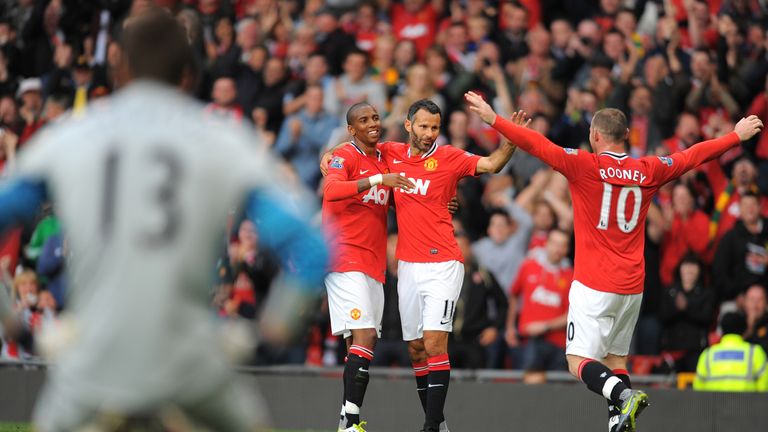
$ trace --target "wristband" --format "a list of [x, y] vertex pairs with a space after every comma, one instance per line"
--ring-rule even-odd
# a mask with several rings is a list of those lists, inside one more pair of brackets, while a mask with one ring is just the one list
[[375, 174], [377, 175], [370, 176], [368, 179], [371, 186], [372, 187], [380, 184], [383, 182], [383, 178], [382, 174]]

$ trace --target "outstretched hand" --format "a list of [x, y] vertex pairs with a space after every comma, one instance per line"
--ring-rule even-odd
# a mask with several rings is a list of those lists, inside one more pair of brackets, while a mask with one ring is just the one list
[[749, 117], [743, 118], [738, 122], [734, 128], [734, 130], [738, 135], [741, 141], [746, 141], [750, 139], [762, 130], [764, 126], [762, 122], [758, 117], [754, 115], [750, 115]]
[[519, 126], [524, 127], [528, 127], [533, 119], [528, 118], [526, 112], [521, 109], [510, 116], [510, 121]]
[[479, 95], [471, 91], [465, 93], [465, 98], [469, 105], [470, 110], [478, 114], [483, 121], [489, 125], [493, 124], [496, 117], [496, 114], [490, 105]]

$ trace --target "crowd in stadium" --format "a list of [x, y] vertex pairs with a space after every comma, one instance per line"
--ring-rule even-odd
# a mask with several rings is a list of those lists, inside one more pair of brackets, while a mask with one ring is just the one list
[[[200, 75], [187, 86], [213, 116], [251, 125], [285, 162], [285, 172], [321, 197], [323, 181], [317, 159], [324, 150], [348, 139], [344, 114], [352, 104], [367, 100], [381, 112], [386, 141], [407, 140], [402, 124], [411, 103], [428, 97], [443, 109], [444, 129], [439, 142], [485, 156], [499, 145], [499, 135], [466, 109], [462, 95], [469, 90], [482, 94], [504, 116], [522, 108], [532, 119], [531, 127], [565, 148], [587, 149], [590, 118], [599, 108], [616, 107], [629, 117], [628, 152], [630, 156], [665, 155], [731, 131], [735, 122], [751, 113], [768, 122], [768, 15], [767, 3], [751, 0], [402, 0], [101, 0], [10, 0], [0, 6], [0, 176], [12, 173], [17, 154], [46, 124], [82, 114], [116, 89], [114, 65], [119, 52], [114, 43], [124, 21], [153, 2], [169, 8], [183, 25], [196, 52]], [[746, 339], [768, 349], [768, 195], [768, 133], [664, 187], [649, 209], [645, 255], [646, 283], [633, 354], [653, 359], [648, 372], [694, 371], [700, 351], [718, 340], [718, 315], [736, 310], [747, 318]], [[573, 215], [566, 178], [520, 151], [500, 175], [462, 180], [458, 189], [454, 231], [465, 258], [467, 270], [449, 347], [454, 368], [564, 369], [565, 321], [572, 270]], [[55, 209], [48, 208], [35, 226], [17, 229], [0, 240], [0, 279], [13, 288], [20, 309], [33, 329], [66, 308], [66, 237], [61, 234]], [[258, 234], [252, 222], [229, 220], [230, 239], [224, 241], [211, 303], [220, 316], [256, 318], [278, 268], [273, 258], [259, 250]], [[328, 335], [328, 309], [321, 309], [304, 342], [286, 351], [261, 347], [256, 363], [338, 364], [343, 344]], [[411, 366], [399, 326], [394, 249], [397, 228], [392, 220], [382, 340], [377, 344], [375, 365]], [[2, 357], [31, 357], [35, 353], [6, 340]]]

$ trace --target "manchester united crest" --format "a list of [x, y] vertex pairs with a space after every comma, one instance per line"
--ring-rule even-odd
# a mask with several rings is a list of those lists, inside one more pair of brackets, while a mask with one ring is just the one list
[[426, 160], [424, 164], [424, 168], [428, 171], [432, 171], [436, 170], [438, 166], [438, 162], [437, 159], [430, 157], [430, 158]]
[[358, 320], [361, 316], [361, 311], [357, 308], [355, 308], [350, 311], [350, 315], [353, 320]]

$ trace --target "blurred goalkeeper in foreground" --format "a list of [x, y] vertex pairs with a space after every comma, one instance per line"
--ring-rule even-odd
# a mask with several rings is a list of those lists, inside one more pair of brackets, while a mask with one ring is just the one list
[[[289, 337], [302, 324], [302, 309], [321, 287], [328, 254], [319, 232], [308, 226], [309, 213], [301, 211], [275, 171], [276, 164], [256, 137], [232, 124], [221, 124], [204, 117], [202, 108], [180, 90], [191, 77], [192, 53], [182, 29], [170, 15], [154, 9], [130, 21], [122, 33], [122, 64], [118, 73], [123, 89], [78, 121], [63, 122], [39, 133], [36, 142], [21, 153], [16, 174], [0, 188], [0, 231], [34, 218], [42, 201], [53, 200], [71, 245], [69, 316], [62, 319], [57, 335], [41, 347], [56, 363], [34, 413], [35, 426], [42, 432], [76, 430], [106, 417], [150, 418], [170, 405], [194, 422], [218, 431], [257, 430], [267, 419], [262, 403], [234, 380], [230, 364], [221, 353], [226, 350], [207, 304], [217, 246], [229, 209], [244, 205], [247, 216], [257, 224], [261, 240], [279, 256], [286, 271], [283, 283], [267, 302], [260, 327], [262, 336], [280, 340]], [[6, 299], [0, 302], [0, 318], [11, 328], [14, 322]]]

